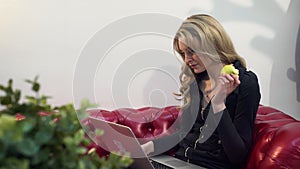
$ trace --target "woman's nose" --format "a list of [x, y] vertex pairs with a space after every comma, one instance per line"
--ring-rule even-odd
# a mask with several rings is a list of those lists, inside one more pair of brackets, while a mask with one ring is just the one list
[[185, 55], [185, 62], [187, 63], [191, 61], [192, 61], [192, 57], [186, 54]]

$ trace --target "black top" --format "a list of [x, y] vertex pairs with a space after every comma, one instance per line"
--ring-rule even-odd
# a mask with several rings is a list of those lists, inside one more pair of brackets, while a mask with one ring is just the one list
[[[253, 134], [254, 122], [261, 97], [259, 87], [258, 80], [255, 74], [243, 67], [239, 61], [235, 61], [234, 64], [235, 68], [239, 69], [239, 78], [241, 83], [226, 99], [226, 108], [223, 112], [214, 113], [209, 103], [201, 115], [202, 108], [200, 104], [203, 98], [203, 95], [200, 90], [196, 87], [191, 86], [191, 97], [192, 99], [189, 108], [183, 110], [179, 130], [167, 137], [160, 138], [153, 141], [155, 151], [167, 146], [171, 142], [179, 142], [177, 151], [174, 157], [208, 168], [227, 168], [229, 169], [240, 168], [244, 166], [246, 162], [248, 153], [250, 149]], [[201, 77], [198, 76], [196, 84], [199, 84]], [[196, 116], [192, 114], [197, 110]]]

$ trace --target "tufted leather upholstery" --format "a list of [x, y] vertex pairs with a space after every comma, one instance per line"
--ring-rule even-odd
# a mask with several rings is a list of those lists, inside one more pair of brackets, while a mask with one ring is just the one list
[[[139, 109], [125, 108], [121, 108], [116, 110], [110, 111], [98, 109], [90, 110], [88, 111], [91, 116], [124, 125], [129, 126], [132, 130], [138, 139], [141, 144], [156, 138], [164, 136], [169, 134], [173, 131], [170, 127], [175, 121], [180, 113], [180, 112], [177, 106], [169, 106], [164, 108], [148, 107], [144, 107]], [[95, 143], [91, 144], [93, 145], [87, 146], [88, 150], [96, 146], [96, 151], [99, 156], [105, 156], [109, 153], [100, 147], [97, 147]], [[84, 125], [82, 126], [87, 126], [93, 130], [93, 126], [88, 119], [84, 119], [80, 122]]]
[[170, 106], [165, 108], [147, 107], [141, 108], [139, 109], [123, 108], [112, 111], [100, 110], [90, 110], [90, 115], [99, 118], [105, 119], [105, 120], [128, 126], [132, 129], [138, 139], [139, 138], [145, 141], [151, 140], [155, 138], [161, 134], [169, 134], [166, 133], [168, 129], [174, 122], [177, 118], [179, 112], [176, 106]]
[[300, 122], [289, 116], [280, 111], [270, 107], [264, 106], [260, 106], [258, 110], [257, 116], [255, 122], [255, 126], [253, 140], [253, 146], [249, 158], [247, 165], [247, 169], [274, 169], [281, 168], [292, 169], [296, 169], [300, 168]]
[[[253, 139], [253, 145], [246, 165], [246, 169], [266, 169], [270, 168], [274, 169], [281, 168], [295, 169], [300, 168], [300, 122], [278, 110], [265, 106], [260, 106], [256, 118]], [[175, 121], [180, 113], [176, 106], [171, 106], [163, 108], [147, 107], [139, 109], [122, 108], [113, 111], [101, 110], [89, 110], [90, 115], [99, 118], [125, 125], [130, 127], [142, 143], [170, 133], [168, 129]], [[107, 155], [109, 153], [97, 146], [97, 153], [101, 156]], [[82, 121], [84, 125], [90, 125], [88, 119]], [[92, 145], [88, 148], [96, 146]]]

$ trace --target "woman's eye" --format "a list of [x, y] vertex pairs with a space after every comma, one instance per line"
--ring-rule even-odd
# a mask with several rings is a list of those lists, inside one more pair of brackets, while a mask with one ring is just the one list
[[192, 49], [188, 49], [187, 51], [187, 55], [191, 56], [195, 53]]

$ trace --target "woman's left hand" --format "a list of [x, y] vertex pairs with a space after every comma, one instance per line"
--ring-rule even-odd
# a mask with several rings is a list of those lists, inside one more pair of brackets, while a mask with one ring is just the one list
[[214, 92], [214, 96], [211, 101], [212, 101], [214, 112], [218, 112], [226, 108], [225, 104], [225, 100], [227, 96], [231, 93], [239, 86], [240, 82], [239, 78], [237, 75], [231, 74], [221, 74], [218, 79], [218, 83], [216, 88]]

